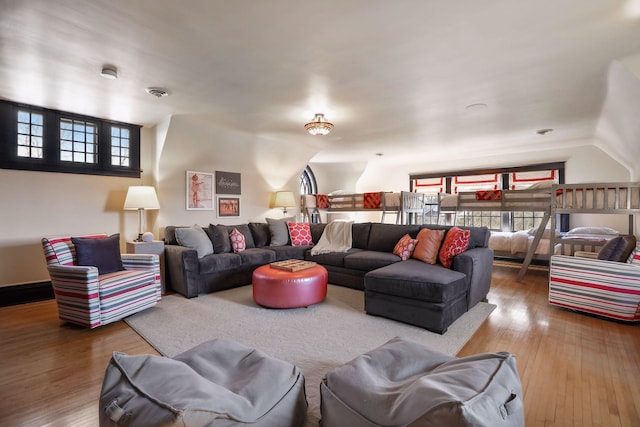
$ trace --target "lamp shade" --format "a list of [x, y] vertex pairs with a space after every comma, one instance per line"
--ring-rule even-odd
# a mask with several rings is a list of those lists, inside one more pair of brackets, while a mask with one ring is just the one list
[[124, 205], [124, 210], [138, 210], [142, 209], [149, 210], [156, 210], [160, 208], [155, 188], [151, 186], [129, 186]]
[[294, 197], [293, 192], [289, 191], [278, 191], [275, 195], [274, 201], [272, 207], [281, 208], [291, 207], [295, 207], [296, 205]]

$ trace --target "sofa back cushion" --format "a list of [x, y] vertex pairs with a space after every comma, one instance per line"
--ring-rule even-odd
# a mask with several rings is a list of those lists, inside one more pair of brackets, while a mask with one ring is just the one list
[[265, 222], [266, 223], [254, 222], [250, 222], [248, 225], [253, 237], [254, 242], [255, 246], [259, 248], [270, 245], [271, 235], [269, 225]]
[[318, 243], [322, 235], [327, 224], [325, 223], [310, 223], [310, 229], [312, 237], [313, 243], [316, 244]]
[[352, 226], [352, 247], [366, 250], [368, 245], [369, 236], [371, 228], [371, 222], [365, 223], [354, 223]]
[[371, 226], [366, 250], [392, 253], [397, 243], [405, 234], [409, 234], [411, 238], [415, 239], [420, 228], [420, 225], [402, 225], [378, 223], [372, 223]]
[[232, 250], [229, 236], [229, 232], [226, 226], [216, 225], [210, 224], [208, 228], [207, 232], [213, 244], [214, 253], [230, 253]]

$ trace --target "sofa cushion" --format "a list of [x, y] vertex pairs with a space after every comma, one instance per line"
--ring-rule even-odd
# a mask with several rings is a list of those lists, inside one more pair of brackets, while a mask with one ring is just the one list
[[391, 224], [373, 223], [371, 225], [367, 247], [369, 251], [387, 252], [392, 253], [396, 244], [404, 234], [409, 234], [412, 238], [416, 237], [420, 227], [419, 225], [401, 225]]
[[315, 255], [311, 255], [310, 251], [305, 252], [305, 260], [310, 261], [316, 262], [323, 265], [328, 265], [340, 267], [344, 267], [344, 258], [349, 255], [358, 252], [362, 252], [364, 249], [352, 248], [344, 252], [336, 252], [324, 253]]
[[443, 266], [449, 269], [453, 263], [453, 258], [457, 255], [465, 251], [468, 247], [470, 239], [470, 231], [461, 229], [457, 227], [452, 227], [446, 234], [439, 253], [439, 259]]
[[366, 250], [368, 251], [360, 251], [347, 255], [344, 259], [344, 267], [351, 269], [366, 271], [370, 271], [382, 267], [402, 261], [400, 257], [390, 252], [383, 252]]
[[270, 246], [282, 246], [290, 244], [289, 236], [289, 232], [286, 224], [290, 221], [295, 221], [295, 217], [288, 217], [280, 219], [265, 218], [269, 228], [271, 237], [270, 242]]
[[410, 237], [409, 234], [405, 234], [398, 242], [395, 246], [393, 252], [394, 254], [399, 256], [403, 260], [409, 259], [412, 255], [416, 245], [417, 240]]
[[245, 241], [246, 249], [254, 248], [256, 247], [253, 238], [252, 234], [249, 228], [248, 224], [230, 225], [224, 225], [218, 224], [217, 227], [224, 227], [227, 232], [228, 237], [235, 227], [239, 232], [243, 234]]
[[445, 234], [444, 230], [433, 230], [426, 228], [422, 228], [418, 234], [417, 238], [418, 242], [414, 251], [412, 257], [428, 264], [435, 264], [437, 260], [441, 244]]
[[198, 258], [201, 258], [207, 255], [214, 253], [213, 245], [207, 233], [197, 224], [192, 227], [176, 228], [175, 231], [177, 242], [182, 246], [196, 250], [198, 254]]
[[371, 271], [365, 275], [365, 290], [430, 302], [445, 302], [454, 299], [468, 290], [467, 279], [465, 274], [436, 265], [427, 264], [418, 260], [412, 259], [393, 264]]
[[[459, 227], [459, 228], [470, 231], [470, 240], [467, 249], [472, 249], [478, 247], [488, 247], [488, 244], [491, 233], [489, 229], [483, 226], [484, 227]], [[434, 230], [444, 230], [446, 234], [446, 232], [453, 227], [431, 224], [426, 224], [421, 227], [426, 228]]]
[[95, 238], [85, 237], [70, 237], [75, 249], [77, 261], [75, 265], [82, 266], [93, 266], [97, 268], [100, 275], [111, 273], [124, 270], [120, 250], [120, 234], [115, 234], [108, 237]]
[[257, 248], [270, 245], [271, 236], [268, 224], [266, 223], [254, 222], [250, 222], [248, 225], [253, 237], [254, 243]]
[[371, 228], [371, 222], [365, 223], [356, 223], [352, 224], [352, 248], [365, 249], [365, 251], [368, 247], [369, 236]]
[[263, 248], [270, 250], [274, 252], [276, 257], [276, 261], [280, 261], [290, 259], [298, 259], [303, 260], [306, 252], [312, 248], [312, 246], [298, 246], [286, 245], [284, 246], [270, 246]]
[[620, 262], [626, 262], [635, 248], [636, 246], [636, 237], [632, 235], [630, 236], [620, 236], [609, 240], [598, 252], [597, 259]]
[[270, 263], [276, 261], [276, 255], [274, 251], [264, 248], [250, 248], [252, 249], [247, 249], [239, 253], [243, 265], [262, 265]]
[[214, 253], [218, 254], [221, 253], [230, 253], [232, 250], [229, 238], [229, 235], [226, 226], [219, 226], [210, 224], [207, 230], [207, 233], [209, 236], [214, 248]]
[[303, 222], [305, 223], [287, 222], [291, 243], [294, 246], [308, 246], [313, 244], [312, 237], [309, 226], [309, 223]]
[[245, 251], [246, 247], [245, 238], [243, 234], [236, 229], [238, 228], [233, 228], [232, 232], [229, 235], [231, 246], [234, 253], [239, 253]]
[[199, 259], [199, 269], [200, 275], [208, 274], [237, 268], [241, 266], [242, 262], [240, 255], [232, 253], [224, 253], [222, 254], [212, 254]]
[[313, 243], [316, 244], [318, 243], [322, 235], [327, 224], [325, 223], [310, 223], [309, 225], [312, 237]]

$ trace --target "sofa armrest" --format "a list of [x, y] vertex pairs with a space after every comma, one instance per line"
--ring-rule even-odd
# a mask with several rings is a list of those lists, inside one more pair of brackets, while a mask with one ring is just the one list
[[98, 268], [91, 266], [81, 266], [49, 265], [47, 268], [49, 273], [57, 304], [59, 316], [62, 319], [94, 328], [101, 325]]
[[452, 269], [463, 273], [467, 276], [469, 284], [468, 299], [468, 310], [486, 298], [490, 288], [492, 275], [493, 259], [494, 254], [492, 249], [488, 248], [475, 248], [466, 251], [458, 255], [454, 259]]
[[188, 298], [197, 297], [199, 292], [198, 288], [199, 268], [199, 262], [196, 250], [177, 245], [165, 245], [165, 270], [167, 277], [167, 283], [170, 288]]

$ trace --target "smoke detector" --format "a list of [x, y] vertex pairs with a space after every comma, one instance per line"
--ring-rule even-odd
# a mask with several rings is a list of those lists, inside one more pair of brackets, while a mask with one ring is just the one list
[[169, 93], [166, 89], [158, 87], [149, 87], [145, 88], [146, 92], [158, 98], [166, 97], [170, 94]]

